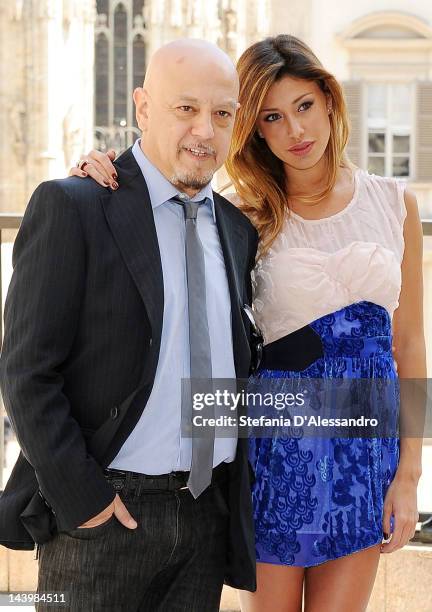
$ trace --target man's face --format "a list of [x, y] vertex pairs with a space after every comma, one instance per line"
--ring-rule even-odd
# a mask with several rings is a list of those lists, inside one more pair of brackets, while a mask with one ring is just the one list
[[152, 91], [142, 90], [135, 90], [138, 122], [143, 132], [142, 139], [142, 148], [151, 161], [164, 175], [167, 179], [181, 190], [192, 195], [210, 182], [216, 170], [222, 166], [228, 154], [237, 105], [237, 84], [231, 73], [223, 68], [207, 66], [203, 63], [187, 70], [182, 65], [178, 66], [178, 73], [171, 71], [171, 79], [166, 76]]

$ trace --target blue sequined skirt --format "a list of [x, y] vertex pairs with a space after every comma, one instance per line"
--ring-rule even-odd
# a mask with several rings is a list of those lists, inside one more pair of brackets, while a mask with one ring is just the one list
[[[382, 522], [384, 497], [397, 469], [399, 457], [399, 440], [394, 436], [386, 438], [330, 438], [306, 437], [300, 428], [295, 435], [250, 439], [249, 459], [255, 471], [256, 479], [252, 491], [256, 538], [257, 561], [275, 564], [309, 567], [367, 548], [381, 542], [383, 537]], [[301, 371], [260, 370], [250, 381], [255, 391], [270, 378], [320, 378], [324, 379], [359, 378], [374, 378], [397, 379], [392, 353], [391, 321], [387, 311], [378, 305], [362, 301], [312, 322], [310, 326], [320, 336], [323, 346], [323, 356]], [[396, 419], [399, 408], [397, 397], [392, 408]]]

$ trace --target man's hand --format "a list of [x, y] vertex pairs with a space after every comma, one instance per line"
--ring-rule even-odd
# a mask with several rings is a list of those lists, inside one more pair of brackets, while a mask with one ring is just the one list
[[88, 155], [83, 155], [80, 161], [85, 160], [86, 162], [83, 166], [82, 170], [76, 166], [71, 168], [69, 172], [69, 176], [77, 176], [83, 178], [87, 176], [91, 177], [102, 186], [109, 187], [115, 191], [118, 187], [117, 179], [118, 180], [116, 169], [111, 162], [115, 159], [116, 155], [115, 150], [111, 149], [105, 154], [93, 149]]
[[130, 529], [134, 529], [137, 527], [137, 523], [129, 513], [126, 507], [123, 503], [118, 494], [117, 493], [112, 503], [103, 511], [85, 523], [79, 526], [79, 528], [89, 528], [98, 526], [108, 521], [111, 517], [114, 514], [119, 521], [126, 527]]

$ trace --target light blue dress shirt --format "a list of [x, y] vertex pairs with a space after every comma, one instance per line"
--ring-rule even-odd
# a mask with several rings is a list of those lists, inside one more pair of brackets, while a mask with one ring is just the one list
[[[154, 475], [179, 470], [190, 471], [192, 444], [191, 438], [181, 438], [181, 379], [190, 376], [190, 359], [187, 286], [185, 252], [185, 222], [182, 206], [170, 200], [179, 192], [145, 156], [138, 139], [131, 150], [143, 173], [150, 195], [162, 263], [164, 294], [163, 325], [159, 360], [152, 392], [140, 419], [109, 467]], [[224, 260], [216, 223], [212, 188], [208, 184], [191, 200], [196, 201], [208, 198], [199, 208], [197, 222], [199, 236], [203, 246], [206, 272], [206, 299], [211, 351], [213, 378], [235, 378], [235, 371], [232, 341], [231, 310], [229, 290]], [[223, 461], [232, 461], [235, 457], [237, 438], [215, 437], [214, 467]]]

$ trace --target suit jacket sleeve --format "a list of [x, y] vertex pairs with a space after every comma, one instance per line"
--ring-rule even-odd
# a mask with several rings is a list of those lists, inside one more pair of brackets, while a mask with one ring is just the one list
[[58, 183], [53, 181], [41, 184], [31, 198], [15, 242], [13, 253], [13, 274], [5, 306], [5, 334], [0, 365], [0, 381], [4, 403], [24, 455], [34, 469], [42, 494], [54, 511], [59, 531], [75, 528], [106, 508], [114, 498], [115, 492], [103, 476], [102, 469], [88, 453], [78, 422], [73, 417], [68, 399], [63, 392], [62, 365], [68, 357], [76, 333], [85, 279], [85, 240], [77, 208]]

